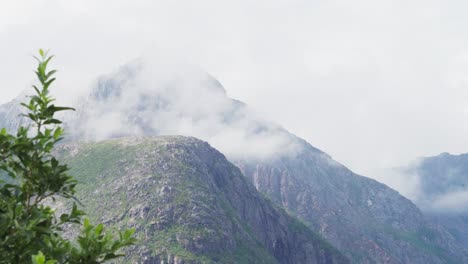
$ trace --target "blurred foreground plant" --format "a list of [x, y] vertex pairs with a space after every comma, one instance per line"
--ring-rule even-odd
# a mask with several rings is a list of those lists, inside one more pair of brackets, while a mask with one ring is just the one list
[[[67, 107], [60, 107], [53, 104], [55, 100], [49, 95], [49, 88], [55, 80], [54, 76], [55, 70], [48, 71], [47, 67], [53, 56], [48, 56], [47, 52], [40, 49], [36, 74], [39, 81], [39, 86], [33, 86], [35, 93], [28, 102], [21, 104], [28, 109], [25, 115], [30, 121], [30, 125], [19, 127], [15, 135], [8, 133], [5, 128], [0, 131], [0, 263], [27, 263], [42, 264], [65, 263], [84, 263], [88, 264], [99, 263], [122, 256], [118, 253], [121, 248], [135, 244], [134, 230], [128, 230], [121, 232], [108, 232], [102, 224], [94, 226], [84, 217], [84, 213], [77, 208], [74, 196], [77, 182], [72, 176], [68, 175], [68, 167], [57, 160], [51, 152], [57, 142], [61, 141], [64, 131], [60, 120], [55, 117], [56, 112], [74, 109]], [[55, 200], [56, 196], [73, 201], [70, 212], [59, 215], [49, 206], [43, 202], [47, 200]], [[66, 239], [63, 235], [63, 227], [71, 224], [82, 225], [81, 230], [75, 240]]]

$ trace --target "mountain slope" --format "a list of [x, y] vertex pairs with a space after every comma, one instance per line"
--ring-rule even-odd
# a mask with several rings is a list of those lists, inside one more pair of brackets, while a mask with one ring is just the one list
[[107, 223], [136, 228], [141, 243], [130, 252], [130, 260], [140, 263], [316, 263], [348, 263], [345, 258], [317, 235], [281, 210], [276, 209], [258, 194], [254, 187], [244, 178], [238, 169], [227, 161], [224, 156], [206, 143], [193, 138], [169, 136], [153, 138], [127, 138], [94, 143], [78, 143], [62, 145], [57, 151], [64, 161], [70, 164], [73, 173], [80, 182], [78, 196], [94, 218]]
[[294, 157], [282, 157], [259, 162], [241, 161], [236, 162], [243, 172], [254, 184], [259, 191], [266, 194], [276, 203], [285, 207], [287, 211], [301, 219], [325, 238], [356, 263], [461, 263], [466, 261], [466, 256], [450, 234], [445, 230], [427, 221], [418, 208], [410, 201], [386, 186], [374, 180], [357, 175], [314, 148], [306, 148]]
[[468, 262], [468, 256], [446, 230], [427, 222], [419, 210], [413, 203], [386, 186], [368, 178], [357, 175], [332, 159], [326, 154], [277, 125], [260, 118], [244, 104], [228, 97], [220, 83], [203, 71], [166, 64], [154, 66], [152, 61], [138, 60], [122, 67], [112, 74], [101, 77], [88, 95], [78, 100], [75, 106], [80, 111], [66, 118], [72, 138], [96, 140], [124, 136], [177, 134], [196, 137], [207, 141], [226, 155], [229, 160], [236, 164], [258, 189], [274, 202], [302, 220], [311, 228], [327, 239], [356, 263], [447, 263]]

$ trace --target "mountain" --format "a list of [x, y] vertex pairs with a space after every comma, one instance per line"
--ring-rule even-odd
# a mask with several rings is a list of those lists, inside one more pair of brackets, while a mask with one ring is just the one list
[[86, 211], [96, 220], [119, 227], [134, 227], [139, 241], [138, 245], [129, 252], [129, 257], [123, 262], [142, 263], [266, 263], [349, 263], [344, 256], [301, 223], [263, 198], [234, 165], [228, 162], [224, 156], [205, 142], [192, 138], [177, 136], [166, 136], [162, 137], [124, 138], [94, 143], [73, 143], [62, 145], [58, 148], [57, 152], [61, 159], [70, 165], [72, 174], [80, 181], [77, 196], [86, 207]]
[[291, 215], [296, 216], [310, 228], [322, 236], [355, 263], [468, 263], [468, 255], [446, 229], [429, 221], [413, 203], [388, 187], [371, 179], [355, 174], [323, 152], [279, 126], [263, 119], [242, 102], [229, 98], [221, 84], [211, 76], [200, 69], [152, 60], [140, 59], [125, 65], [115, 72], [99, 78], [91, 91], [85, 96], [76, 101], [77, 112], [66, 117], [69, 135], [74, 140], [98, 140], [128, 136], [181, 135], [197, 137], [208, 142], [222, 153], [243, 172], [244, 176], [264, 195], [278, 206], [283, 208]]
[[400, 169], [404, 173], [415, 175], [418, 177], [418, 197], [415, 198], [415, 202], [421, 207], [426, 214], [436, 222], [446, 227], [449, 232], [461, 243], [468, 249], [468, 154], [454, 155], [447, 153], [443, 153], [437, 156], [421, 158], [420, 160]]

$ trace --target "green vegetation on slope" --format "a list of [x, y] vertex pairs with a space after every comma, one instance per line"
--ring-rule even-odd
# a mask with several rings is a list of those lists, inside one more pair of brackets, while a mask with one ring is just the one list
[[[203, 180], [206, 176], [182, 160], [175, 158], [174, 150], [167, 151], [165, 144], [149, 139], [142, 139], [142, 142], [125, 144], [120, 140], [112, 140], [99, 143], [86, 143], [65, 145], [59, 151], [62, 160], [70, 164], [71, 170], [78, 180], [77, 195], [83, 203], [93, 219], [110, 223], [119, 228], [126, 227], [136, 227], [140, 245], [132, 252], [138, 251], [138, 247], [148, 248], [148, 255], [160, 259], [166, 259], [171, 256], [198, 263], [277, 263], [276, 259], [257, 241], [248, 224], [239, 219], [230, 204], [221, 193], [214, 193]], [[141, 204], [156, 207], [160, 210], [179, 210], [177, 219], [171, 219], [164, 227], [156, 227], [166, 222], [160, 214], [146, 215], [141, 218], [132, 213], [141, 206], [140, 212], [154, 210], [147, 208]], [[223, 240], [226, 235], [225, 225], [232, 226], [241, 229], [229, 235], [233, 245], [221, 250], [215, 247], [223, 248]], [[194, 242], [210, 244], [214, 247], [207, 250], [186, 249], [187, 245], [191, 246]], [[161, 195], [161, 189], [171, 189], [169, 196]], [[194, 218], [193, 205], [204, 209], [196, 212], [198, 215]], [[130, 251], [130, 258], [137, 259], [141, 257], [134, 254]], [[170, 167], [171, 171], [164, 171], [164, 166]], [[210, 222], [195, 223], [195, 220], [205, 222], [208, 218]]]
[[[298, 238], [298, 242], [289, 244], [286, 248], [292, 251], [304, 244], [311, 243], [333, 259], [340, 254], [301, 223], [291, 219], [281, 210], [276, 209], [267, 201], [263, 200], [241, 175], [239, 170], [225, 160], [223, 156], [212, 149], [205, 143], [191, 138], [177, 137], [159, 137], [155, 138], [125, 138], [96, 143], [80, 143], [64, 145], [59, 149], [62, 160], [70, 164], [71, 172], [75, 174], [79, 182], [77, 194], [94, 219], [110, 224], [118, 228], [135, 228], [140, 243], [129, 251], [127, 261], [144, 259], [155, 262], [182, 259], [191, 263], [279, 263], [278, 258], [285, 257], [277, 254], [288, 254], [280, 251], [273, 254], [273, 249], [266, 244], [276, 244], [275, 230], [268, 230], [260, 239], [258, 227], [254, 228], [240, 213], [246, 213], [236, 209], [233, 203], [246, 203], [249, 207], [261, 206], [252, 210], [255, 215], [263, 210], [277, 211], [278, 216], [269, 215], [272, 227]], [[285, 225], [276, 227], [279, 215], [285, 221]], [[273, 237], [273, 242], [267, 242], [269, 236]], [[113, 210], [100, 210], [101, 206]]]

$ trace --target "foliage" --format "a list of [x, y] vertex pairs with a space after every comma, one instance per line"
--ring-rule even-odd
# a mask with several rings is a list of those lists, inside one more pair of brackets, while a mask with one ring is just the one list
[[[78, 209], [74, 195], [77, 182], [72, 176], [68, 175], [68, 168], [66, 164], [62, 164], [51, 154], [54, 147], [62, 138], [64, 131], [60, 125], [61, 121], [55, 117], [57, 112], [74, 109], [67, 107], [60, 107], [53, 104], [54, 100], [49, 94], [49, 88], [55, 80], [54, 76], [55, 70], [47, 71], [47, 66], [53, 57], [40, 49], [36, 73], [40, 86], [33, 86], [36, 94], [30, 97], [29, 103], [21, 105], [27, 108], [26, 117], [31, 121], [30, 125], [20, 127], [15, 135], [10, 134], [3, 128], [0, 132], [0, 170], [7, 174], [7, 180], [0, 182], [0, 263], [27, 263], [42, 264], [65, 263], [101, 263], [121, 256], [117, 251], [135, 243], [134, 230], [129, 230], [114, 233], [106, 230], [102, 224], [94, 226], [84, 217], [84, 212]], [[46, 202], [55, 200], [56, 196], [74, 200], [71, 211], [58, 215]], [[70, 228], [71, 224], [82, 225], [81, 231], [74, 242], [65, 238], [63, 234], [64, 227]]]

